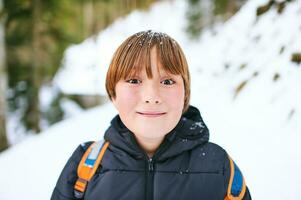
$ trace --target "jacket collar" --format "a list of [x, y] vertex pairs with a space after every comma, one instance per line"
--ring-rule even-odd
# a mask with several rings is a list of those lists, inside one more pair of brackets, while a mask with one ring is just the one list
[[[188, 109], [182, 116], [175, 128], [168, 133], [159, 147], [152, 158], [158, 160], [156, 161], [164, 160], [170, 157], [175, 156], [185, 151], [191, 150], [197, 146], [208, 142], [209, 138], [209, 131], [207, 127], [203, 121], [200, 113], [198, 109], [190, 105]], [[123, 124], [118, 114], [111, 120], [111, 125], [105, 133], [104, 139], [110, 141], [110, 143], [126, 152], [137, 159], [142, 158], [146, 156], [145, 152], [141, 149], [136, 140], [133, 133]]]

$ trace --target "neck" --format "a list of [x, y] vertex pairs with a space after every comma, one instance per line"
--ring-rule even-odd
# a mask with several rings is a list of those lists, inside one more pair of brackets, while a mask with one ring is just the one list
[[135, 137], [136, 139], [141, 148], [145, 151], [149, 158], [153, 157], [153, 156], [155, 152], [158, 148], [162, 142], [164, 138], [165, 137], [159, 138], [147, 138], [136, 136]]

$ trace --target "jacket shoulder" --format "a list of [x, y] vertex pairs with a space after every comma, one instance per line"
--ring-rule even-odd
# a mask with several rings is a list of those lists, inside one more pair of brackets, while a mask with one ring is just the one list
[[204, 156], [203, 157], [211, 160], [212, 158], [216, 163], [216, 161], [219, 163], [223, 163], [226, 161], [224, 160], [228, 158], [228, 155], [225, 149], [224, 149], [220, 146], [216, 144], [211, 142], [208, 142], [195, 148], [193, 151], [196, 154], [200, 157], [200, 156]]
[[238, 166], [228, 153], [227, 153], [225, 149], [218, 145], [210, 142], [209, 141], [206, 147], [209, 152], [214, 152], [211, 154], [217, 155], [218, 158], [222, 168], [222, 172], [224, 179], [224, 183], [226, 191], [234, 198], [227, 198], [230, 199], [236, 199], [251, 200], [251, 196], [248, 188], [246, 185], [242, 171], [240, 170]]
[[226, 150], [217, 144], [215, 143], [209, 142], [205, 144], [206, 148], [208, 148], [208, 150], [209, 150], [222, 155], [225, 156], [227, 156], [227, 154]]
[[194, 148], [190, 151], [190, 167], [192, 171], [204, 173], [205, 172], [223, 175], [224, 173], [224, 165], [225, 161], [227, 158], [227, 154], [225, 150], [223, 148], [216, 144], [209, 142], [206, 143], [198, 146]]
[[51, 200], [65, 200], [74, 199], [73, 194], [73, 188], [76, 181], [78, 177], [77, 176], [77, 168], [82, 157], [85, 152], [88, 148], [88, 147], [94, 142], [90, 141], [81, 144], [77, 147], [67, 162], [62, 171], [57, 182], [51, 197]]

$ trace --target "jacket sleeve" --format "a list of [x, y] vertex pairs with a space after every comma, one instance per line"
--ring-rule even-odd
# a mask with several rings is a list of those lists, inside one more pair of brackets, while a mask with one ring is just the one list
[[243, 200], [251, 200], [252, 199], [250, 193], [248, 189], [248, 186], [246, 189], [246, 192], [244, 196]]
[[[231, 158], [230, 158], [227, 153], [225, 157], [224, 168], [224, 172], [225, 188], [226, 190], [225, 194], [227, 195], [228, 188], [230, 187], [230, 184], [234, 187], [241, 188], [239, 187], [243, 188], [243, 182], [242, 182], [244, 178], [242, 173], [233, 160], [233, 164], [231, 167]], [[248, 188], [246, 184], [245, 187], [245, 191], [242, 200], [250, 200], [252, 199]], [[236, 192], [234, 188], [234, 190], [233, 192], [237, 194], [233, 194], [233, 196], [237, 195], [238, 196], [241, 190], [238, 189]], [[236, 177], [232, 179], [232, 184], [230, 182], [231, 176], [231, 168], [233, 168], [232, 172], [234, 177]], [[226, 197], [225, 199], [227, 199]]]
[[51, 199], [52, 200], [75, 200], [75, 198], [73, 194], [74, 190], [73, 191], [74, 185], [78, 177], [77, 176], [77, 168], [80, 161], [83, 155], [86, 150], [92, 143], [93, 142], [88, 142], [82, 144], [78, 146], [72, 155], [67, 162], [60, 175], [57, 182], [52, 194]]

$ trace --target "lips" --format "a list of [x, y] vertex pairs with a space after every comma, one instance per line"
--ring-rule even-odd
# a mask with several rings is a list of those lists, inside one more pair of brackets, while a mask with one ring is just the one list
[[162, 112], [152, 111], [145, 111], [141, 112], [136, 112], [139, 114], [146, 117], [159, 117], [165, 114], [166, 114], [166, 112]]

